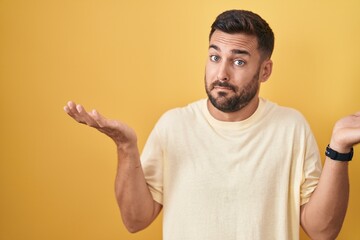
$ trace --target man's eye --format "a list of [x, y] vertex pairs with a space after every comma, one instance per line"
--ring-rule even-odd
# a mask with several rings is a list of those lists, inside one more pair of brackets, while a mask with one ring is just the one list
[[220, 58], [219, 57], [215, 55], [211, 55], [210, 58], [211, 61], [215, 62], [219, 61]]
[[246, 63], [244, 61], [240, 60], [235, 60], [234, 63], [235, 65], [240, 66], [244, 65]]

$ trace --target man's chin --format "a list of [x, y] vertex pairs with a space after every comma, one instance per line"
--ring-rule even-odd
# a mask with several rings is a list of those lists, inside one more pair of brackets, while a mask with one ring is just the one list
[[226, 92], [217, 92], [216, 94], [212, 94], [211, 96], [215, 102], [222, 105], [224, 104], [226, 105], [227, 103], [232, 101], [231, 98], [230, 94]]
[[212, 97], [211, 99], [210, 97], [210, 101], [214, 107], [222, 111], [226, 111], [227, 109], [231, 108], [230, 106], [231, 104], [232, 106], [231, 101], [229, 98], [222, 96], [217, 96], [216, 98]]

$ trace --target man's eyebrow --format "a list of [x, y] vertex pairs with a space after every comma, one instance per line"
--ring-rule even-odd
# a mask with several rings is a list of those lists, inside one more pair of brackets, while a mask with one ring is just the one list
[[250, 56], [251, 55], [248, 51], [244, 50], [236, 49], [234, 49], [230, 51], [234, 54], [238, 54], [249, 55]]
[[[232, 55], [233, 54], [237, 54], [248, 55], [250, 56], [251, 55], [248, 51], [244, 50], [236, 49], [235, 49], [231, 50]], [[217, 46], [213, 44], [212, 43], [209, 47], [210, 50], [211, 48], [217, 50], [217, 51], [221, 51], [221, 49]]]
[[213, 44], [212, 43], [209, 47], [209, 49], [212, 48], [218, 51], [221, 51], [219, 47]]

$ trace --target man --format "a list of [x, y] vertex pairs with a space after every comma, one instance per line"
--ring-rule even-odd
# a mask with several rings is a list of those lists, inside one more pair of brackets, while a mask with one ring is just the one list
[[161, 117], [149, 137], [140, 159], [135, 132], [122, 122], [107, 119], [96, 111], [86, 112], [82, 106], [70, 101], [64, 109], [74, 119], [97, 129], [112, 138], [116, 143], [118, 155], [118, 168], [116, 180], [116, 195], [124, 224], [131, 233], [145, 228], [152, 222], [163, 208], [163, 235], [165, 240], [272, 239], [299, 239], [299, 224], [312, 239], [335, 239], [341, 228], [346, 212], [349, 192], [348, 173], [348, 162], [352, 156], [352, 146], [360, 142], [360, 112], [342, 119], [336, 123], [330, 143], [326, 153], [327, 157], [322, 171], [316, 142], [305, 120], [297, 111], [277, 105], [259, 97], [260, 84], [270, 77], [272, 69], [271, 56], [274, 44], [273, 32], [266, 22], [255, 13], [241, 10], [231, 10], [220, 14], [212, 25], [209, 42], [209, 57], [206, 65], [205, 86], [208, 98], [192, 103], [185, 107], [170, 110]]

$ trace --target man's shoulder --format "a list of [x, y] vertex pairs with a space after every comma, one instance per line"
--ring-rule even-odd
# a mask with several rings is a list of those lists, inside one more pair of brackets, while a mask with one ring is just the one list
[[158, 122], [159, 124], [163, 125], [172, 124], [175, 122], [177, 123], [185, 121], [191, 121], [195, 119], [199, 118], [199, 116], [203, 114], [204, 108], [206, 105], [206, 99], [201, 99], [196, 101], [195, 101], [188, 104], [184, 106], [173, 108], [169, 110], [166, 111], [160, 118]]
[[199, 114], [199, 112], [203, 111], [203, 109], [206, 103], [206, 99], [202, 99], [195, 101], [188, 104], [184, 106], [180, 107], [173, 108], [165, 112], [162, 116], [162, 118], [166, 118], [189, 117], [194, 115]]
[[269, 113], [272, 119], [279, 121], [279, 120], [288, 121], [302, 122], [306, 122], [306, 120], [303, 114], [298, 110], [294, 108], [282, 105], [280, 105], [274, 102], [272, 102], [268, 100], [262, 100], [264, 101]]

